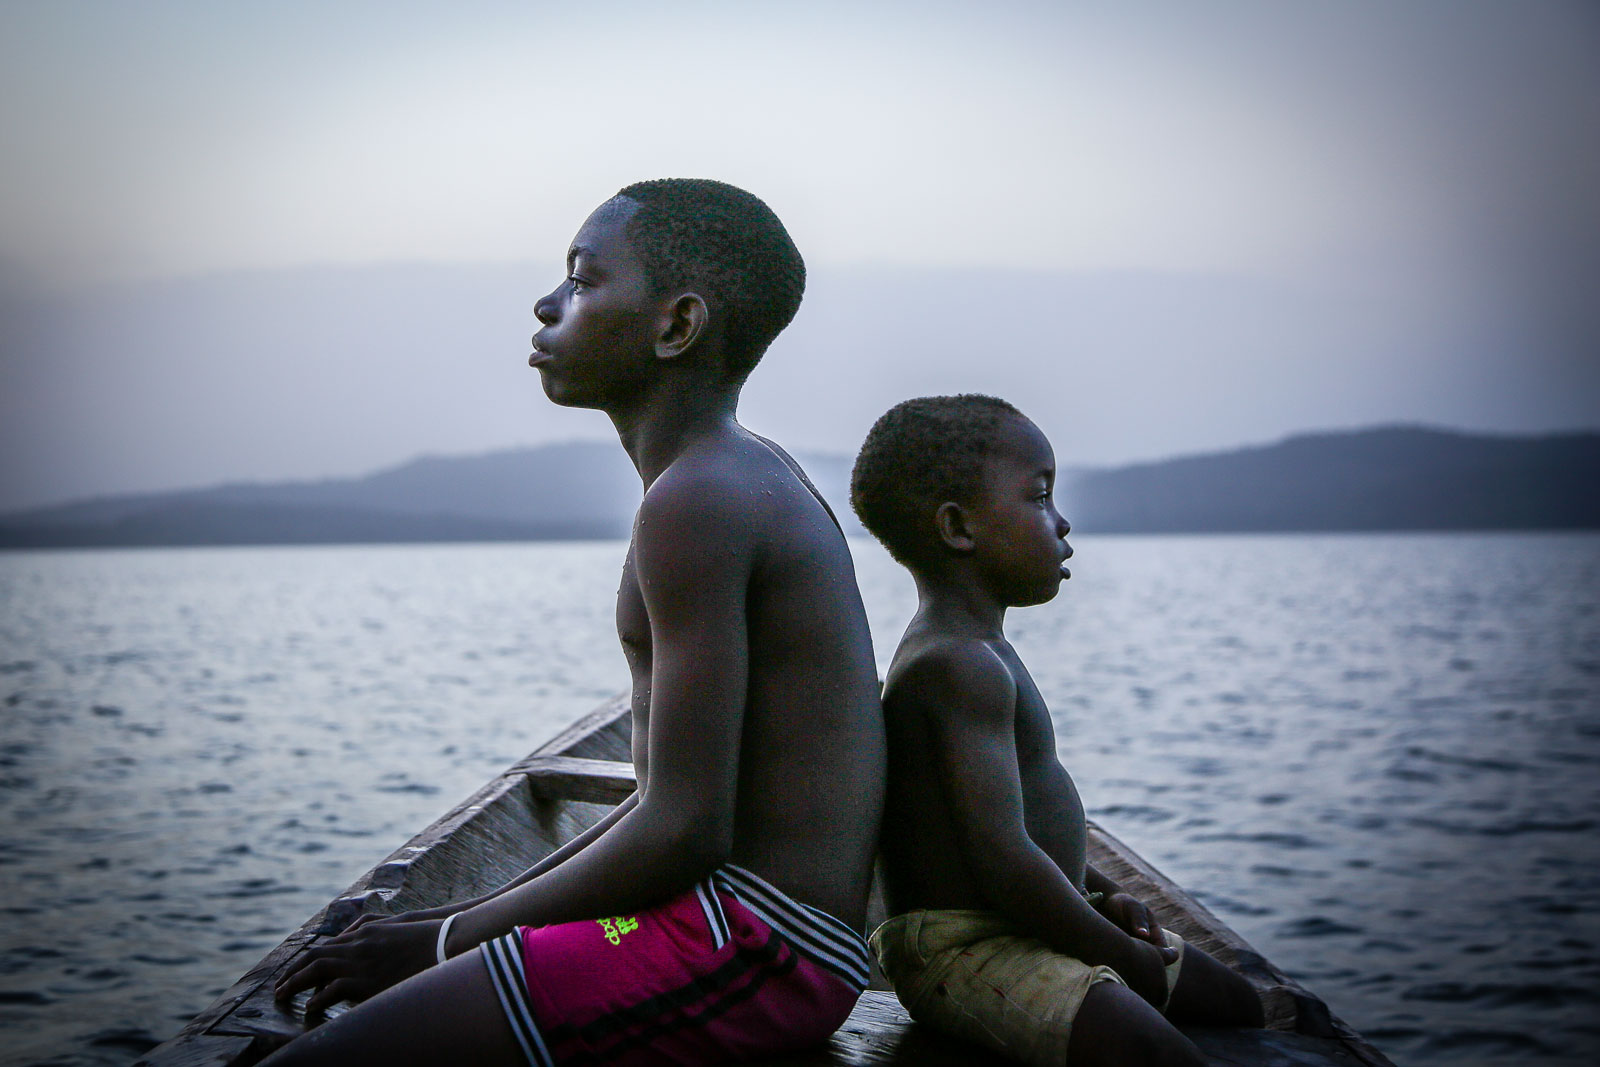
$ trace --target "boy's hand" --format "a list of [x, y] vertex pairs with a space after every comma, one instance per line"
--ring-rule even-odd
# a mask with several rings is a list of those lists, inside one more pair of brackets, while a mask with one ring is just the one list
[[1102, 915], [1131, 937], [1148, 942], [1160, 950], [1165, 964], [1176, 960], [1179, 950], [1167, 947], [1163, 929], [1145, 904], [1127, 893], [1117, 892], [1100, 901], [1098, 909]]
[[364, 923], [311, 948], [292, 963], [274, 987], [274, 998], [282, 1003], [305, 989], [318, 988], [305, 1007], [308, 1018], [343, 1000], [360, 1002], [435, 964], [440, 920], [402, 921]]
[[442, 920], [456, 911], [465, 910], [465, 905], [447, 905], [433, 908], [415, 910], [393, 915], [385, 915], [371, 912], [362, 914], [340, 933], [347, 934], [371, 925], [415, 922], [431, 920]]

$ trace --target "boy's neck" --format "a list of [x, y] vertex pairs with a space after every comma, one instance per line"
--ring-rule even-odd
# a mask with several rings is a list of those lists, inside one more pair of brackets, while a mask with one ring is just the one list
[[[608, 411], [622, 444], [640, 476], [646, 490], [692, 442], [725, 433], [737, 427], [738, 384], [693, 382], [669, 383], [625, 408]], [[687, 388], [675, 388], [678, 383]]]
[[1003, 625], [1007, 605], [994, 596], [984, 585], [958, 569], [927, 571], [919, 569], [913, 572], [919, 596], [918, 617], [935, 624], [940, 630], [959, 632], [984, 640], [1004, 640]]

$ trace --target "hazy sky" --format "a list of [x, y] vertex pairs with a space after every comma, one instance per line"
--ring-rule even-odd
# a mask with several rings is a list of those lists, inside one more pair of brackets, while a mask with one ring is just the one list
[[[1600, 30], [1600, 6], [1580, 2], [1014, 3], [733, 4], [85, 3], [0, 1], [0, 310], [28, 329], [0, 327], [5, 507], [98, 492], [242, 478], [348, 473], [429, 451], [466, 451], [606, 431], [605, 422], [543, 406], [531, 373], [500, 379], [525, 352], [532, 298], [558, 280], [562, 250], [587, 212], [618, 186], [643, 177], [706, 174], [752, 188], [784, 217], [814, 272], [807, 307], [747, 392], [746, 419], [804, 447], [852, 450], [873, 415], [906, 394], [983, 387], [1052, 406], [1039, 420], [1077, 460], [1100, 463], [1236, 444], [1294, 430], [1409, 420], [1517, 431], [1600, 425]], [[185, 349], [181, 315], [195, 316], [200, 288], [172, 304], [172, 280], [243, 271], [269, 289], [276, 270], [402, 263], [525, 266], [528, 291], [473, 310], [473, 350], [497, 370], [457, 367], [461, 394], [428, 421], [367, 417], [316, 375], [359, 378], [383, 365], [336, 314], [265, 382], [259, 358]], [[206, 363], [213, 396], [235, 396], [225, 418], [173, 381]], [[404, 337], [384, 341], [412, 369], [438, 352]], [[309, 445], [301, 452], [269, 430], [291, 422]], [[195, 330], [243, 331], [219, 309]], [[423, 372], [414, 404], [449, 387]], [[275, 402], [247, 403], [270, 384]]]

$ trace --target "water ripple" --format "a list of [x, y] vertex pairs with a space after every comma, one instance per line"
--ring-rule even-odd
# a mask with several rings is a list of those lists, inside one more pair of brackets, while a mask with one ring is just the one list
[[[1403, 1064], [1600, 1063], [1593, 990], [1600, 989], [1599, 777], [1600, 536], [1425, 536], [1087, 538], [1077, 541], [1075, 576], [1056, 603], [1016, 612], [1009, 630], [1056, 715], [1061, 753], [1094, 817], [1182, 884]], [[0, 959], [0, 1064], [122, 1065], [166, 1036], [365, 869], [459, 798], [625, 684], [610, 605], [624, 545], [590, 544], [0, 554], [0, 602], [27, 605], [0, 651], [0, 910], [9, 931]], [[883, 667], [915, 604], [912, 583], [872, 545], [852, 544]]]

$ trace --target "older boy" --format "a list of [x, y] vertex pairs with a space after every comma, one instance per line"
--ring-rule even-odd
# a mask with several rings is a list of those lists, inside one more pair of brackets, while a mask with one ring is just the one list
[[608, 413], [646, 488], [623, 571], [616, 620], [633, 679], [633, 739], [639, 790], [594, 828], [496, 893], [458, 905], [360, 925], [312, 952], [278, 986], [281, 997], [318, 985], [311, 1011], [343, 998], [367, 1001], [289, 1045], [272, 1062], [709, 1064], [788, 1051], [821, 1041], [844, 1020], [866, 981], [865, 907], [881, 806], [885, 744], [869, 635], [847, 546], [830, 512], [791, 458], [735, 421], [741, 383], [801, 302], [805, 267], [782, 225], [761, 200], [728, 184], [665, 179], [628, 186], [590, 215], [569, 248], [566, 280], [534, 306], [540, 323], [530, 360], [553, 401]]
[[852, 503], [864, 523], [915, 576], [920, 603], [891, 663], [883, 695], [889, 742], [889, 779], [882, 845], [893, 917], [872, 935], [879, 961], [911, 1015], [1037, 1065], [1202, 1063], [1197, 1049], [1162, 1016], [1225, 1024], [1261, 1025], [1260, 1003], [1243, 979], [1157, 925], [1148, 910], [1087, 864], [1085, 812], [1071, 779], [1058, 760], [1049, 710], [1002, 629], [1006, 609], [1051, 600], [1067, 574], [1069, 526], [1053, 506], [1053, 450], [1038, 428], [1003, 400], [970, 395], [907, 400], [884, 415], [869, 433], [852, 475]]

